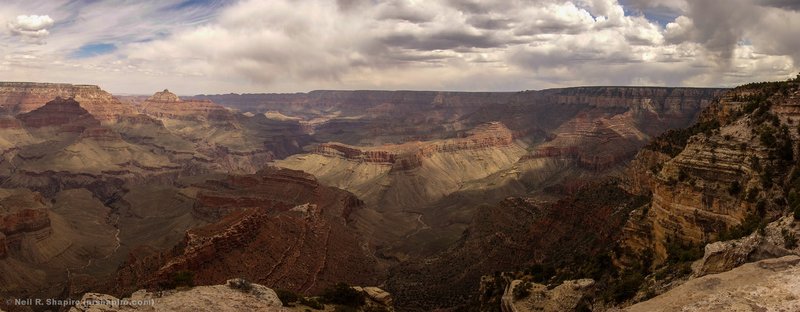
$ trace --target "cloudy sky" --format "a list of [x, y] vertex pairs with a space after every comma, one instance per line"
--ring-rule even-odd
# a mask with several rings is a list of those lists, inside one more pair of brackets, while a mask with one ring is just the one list
[[399, 89], [505, 91], [588, 85], [731, 86], [746, 82], [785, 79], [800, 73], [800, 0], [348, 0], [265, 0], [215, 1], [207, 0], [111, 1], [3, 0], [0, 4], [0, 81], [30, 81], [98, 84], [110, 92], [146, 94], [166, 87], [181, 94], [244, 92], [291, 92], [318, 89]]

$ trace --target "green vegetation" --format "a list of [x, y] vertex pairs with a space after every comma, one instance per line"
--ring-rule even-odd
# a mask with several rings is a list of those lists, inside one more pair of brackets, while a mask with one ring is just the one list
[[704, 253], [703, 246], [699, 244], [696, 246], [692, 243], [685, 244], [677, 241], [676, 239], [669, 239], [666, 246], [668, 256], [667, 261], [668, 263], [673, 264], [691, 262], [696, 260], [702, 258]]
[[709, 135], [715, 130], [720, 129], [720, 123], [716, 120], [712, 120], [708, 121], [701, 121], [687, 128], [669, 130], [644, 147], [647, 149], [660, 152], [675, 157], [685, 148], [689, 138], [700, 133], [704, 133]]
[[297, 302], [300, 300], [300, 296], [293, 292], [293, 291], [285, 289], [275, 289], [276, 293], [281, 302], [284, 306], [292, 306]]
[[315, 298], [309, 298], [301, 297], [299, 303], [301, 304], [309, 307], [316, 310], [320, 310], [324, 309], [324, 305]]
[[730, 185], [728, 189], [729, 194], [733, 196], [740, 194], [742, 189], [740, 183], [737, 181], [733, 181]]
[[604, 293], [604, 297], [608, 301], [619, 303], [634, 297], [645, 280], [643, 274], [637, 270], [628, 270], [623, 272], [617, 282], [611, 285]]
[[513, 290], [512, 289], [513, 297], [516, 299], [522, 299], [527, 297], [531, 294], [530, 289], [533, 285], [528, 281], [523, 281], [515, 286]]
[[336, 312], [359, 312], [358, 308], [356, 307], [345, 305], [339, 305], [335, 306], [333, 311]]
[[751, 203], [756, 201], [758, 197], [758, 189], [754, 188], [750, 188], [747, 192], [746, 199], [748, 202], [752, 202]]
[[172, 289], [184, 287], [194, 287], [194, 272], [190, 271], [179, 271], [174, 273], [171, 280], [166, 282], [159, 283], [159, 287], [162, 289]]
[[365, 298], [362, 293], [354, 289], [345, 283], [339, 283], [323, 291], [322, 297], [325, 303], [354, 307], [359, 307], [365, 304]]
[[552, 277], [556, 275], [556, 271], [555, 268], [549, 265], [536, 264], [533, 265], [525, 271], [526, 275], [530, 275], [533, 281], [537, 283], [545, 283], [549, 281]]
[[[720, 231], [718, 238], [721, 241], [736, 239], [746, 236], [751, 234], [758, 229], [766, 226], [766, 222], [763, 218], [763, 216], [756, 213], [747, 216], [745, 219], [740, 225]], [[764, 203], [763, 201], [760, 201], [759, 204]]]
[[373, 305], [372, 306], [368, 306], [364, 308], [363, 309], [364, 312], [389, 312], [389, 309], [383, 306], [379, 306]]
[[785, 229], [782, 230], [782, 235], [784, 239], [784, 247], [788, 249], [793, 249], [797, 247], [798, 245], [798, 238], [794, 235], [796, 234], [792, 233]]

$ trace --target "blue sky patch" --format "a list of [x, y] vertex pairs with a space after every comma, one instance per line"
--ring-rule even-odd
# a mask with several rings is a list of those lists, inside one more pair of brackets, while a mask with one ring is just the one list
[[106, 54], [111, 53], [117, 50], [117, 48], [114, 44], [102, 43], [95, 43], [91, 44], [87, 44], [82, 46], [72, 54], [72, 58], [88, 58]]

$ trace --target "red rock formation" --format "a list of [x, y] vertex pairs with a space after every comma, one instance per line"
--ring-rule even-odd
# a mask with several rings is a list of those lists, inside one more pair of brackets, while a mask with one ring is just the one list
[[0, 118], [0, 129], [20, 129], [23, 127], [22, 126], [19, 120], [13, 117], [9, 116], [3, 116], [1, 117]]
[[422, 160], [436, 153], [443, 153], [508, 146], [513, 143], [514, 138], [512, 132], [501, 123], [497, 122], [492, 122], [480, 126], [467, 133], [466, 137], [426, 142], [411, 142], [398, 145], [386, 145], [374, 148], [349, 146], [341, 143], [331, 143], [321, 144], [314, 148], [314, 152], [319, 154], [335, 156], [367, 162], [391, 164], [396, 170], [409, 170], [421, 166]]
[[135, 109], [131, 106], [120, 102], [110, 94], [104, 91], [97, 86], [45, 83], [7, 82], [0, 82], [0, 110], [12, 114], [16, 114], [28, 112], [40, 107], [57, 97], [66, 98], [73, 98], [95, 117], [103, 122], [114, 122], [118, 117], [135, 113]]
[[326, 287], [341, 281], [357, 284], [374, 284], [380, 273], [373, 258], [362, 247], [361, 238], [347, 224], [350, 213], [363, 204], [353, 195], [344, 191], [320, 185], [312, 176], [298, 171], [268, 168], [253, 175], [230, 177], [224, 180], [207, 181], [200, 184], [196, 211], [207, 217], [225, 215], [220, 221], [188, 231], [183, 242], [168, 252], [157, 253], [150, 257], [135, 256], [118, 274], [117, 290], [133, 289], [142, 286], [155, 287], [169, 283], [176, 272], [187, 271], [194, 272], [194, 281], [199, 284], [212, 284], [237, 276], [256, 282], [310, 294], [317, 293]]
[[25, 127], [31, 128], [58, 127], [65, 132], [81, 132], [87, 128], [100, 126], [100, 121], [97, 120], [74, 99], [65, 99], [58, 97], [43, 106], [28, 113], [20, 114], [17, 117]]
[[50, 220], [48, 216], [47, 207], [42, 196], [27, 190], [12, 190], [8, 196], [0, 199], [0, 259], [10, 251], [19, 248], [20, 240], [25, 233], [36, 232], [50, 227]]
[[218, 122], [232, 122], [234, 119], [234, 114], [224, 107], [216, 104], [209, 100], [182, 100], [176, 95], [166, 90], [156, 93], [141, 104], [140, 109], [143, 113], [158, 118], [164, 118], [184, 120], [202, 120]]

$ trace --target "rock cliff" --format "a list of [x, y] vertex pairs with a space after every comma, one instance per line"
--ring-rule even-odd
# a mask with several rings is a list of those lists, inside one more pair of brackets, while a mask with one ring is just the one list
[[0, 82], [0, 110], [6, 114], [17, 114], [31, 111], [58, 97], [66, 99], [72, 99], [83, 104], [83, 107], [98, 119], [104, 122], [115, 122], [118, 117], [136, 113], [134, 108], [119, 101], [111, 95], [94, 85], [81, 85], [46, 83], [10, 82]]
[[743, 265], [730, 271], [718, 274], [709, 275], [692, 280], [655, 298], [642, 302], [625, 309], [625, 311], [735, 311], [794, 311], [800, 309], [800, 290], [796, 287], [800, 282], [800, 256], [787, 256], [781, 258], [769, 259]]
[[795, 148], [798, 133], [787, 126], [795, 123], [793, 107], [797, 106], [798, 91], [796, 81], [748, 85], [736, 88], [706, 109], [697, 124], [687, 129], [669, 131], [657, 139], [638, 155], [626, 177], [631, 191], [652, 195], [653, 201], [647, 208], [636, 212], [637, 217], [631, 218], [625, 228], [625, 237], [621, 242], [622, 253], [619, 261], [624, 264], [638, 263], [641, 259], [637, 255], [654, 254], [655, 265], [663, 263], [669, 256], [668, 248], [678, 246], [699, 246], [735, 235], [750, 234], [758, 225], [776, 218], [784, 208], [795, 177], [787, 175], [794, 169]]

